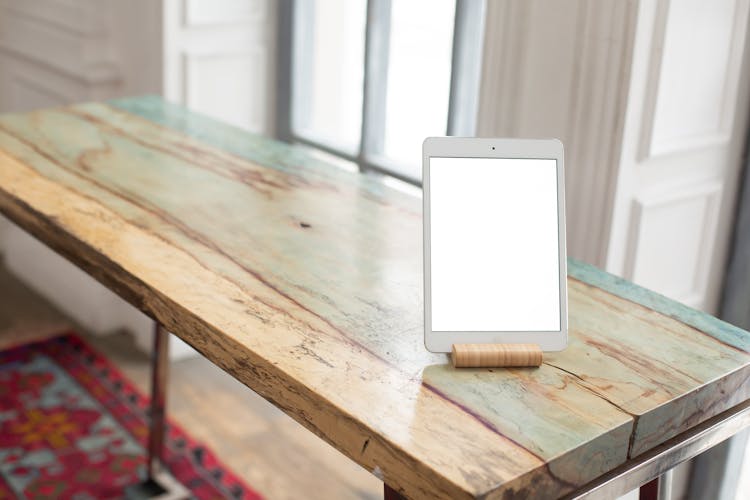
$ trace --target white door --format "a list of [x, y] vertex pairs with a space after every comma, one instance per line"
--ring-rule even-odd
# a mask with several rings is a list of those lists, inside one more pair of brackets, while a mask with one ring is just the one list
[[691, 306], [712, 312], [717, 310], [731, 234], [747, 127], [749, 86], [748, 77], [748, 59], [745, 53], [748, 22], [748, 0], [655, 0], [640, 2], [633, 55], [631, 80], [606, 266], [608, 270]]
[[271, 134], [273, 129], [276, 25], [276, 4], [268, 0], [166, 0], [163, 5], [163, 89], [166, 99], [183, 104], [191, 109], [257, 133]]

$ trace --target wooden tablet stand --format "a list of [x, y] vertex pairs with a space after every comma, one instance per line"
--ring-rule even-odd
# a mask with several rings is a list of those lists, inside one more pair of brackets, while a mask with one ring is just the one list
[[536, 344], [452, 344], [452, 362], [454, 367], [537, 367], [541, 365], [543, 356], [541, 348]]

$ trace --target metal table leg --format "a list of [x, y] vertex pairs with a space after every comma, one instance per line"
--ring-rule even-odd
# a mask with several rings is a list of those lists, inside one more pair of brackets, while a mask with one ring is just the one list
[[403, 496], [398, 492], [386, 484], [384, 482], [384, 500], [406, 500], [404, 496]]
[[670, 469], [661, 474], [660, 476], [652, 480], [640, 487], [639, 492], [639, 500], [670, 500], [672, 495], [673, 469]]
[[157, 322], [154, 328], [154, 341], [151, 362], [151, 397], [149, 413], [150, 421], [147, 449], [146, 476], [144, 481], [126, 489], [125, 497], [129, 499], [144, 499], [175, 500], [189, 498], [189, 491], [176, 480], [168, 471], [163, 462], [163, 456], [166, 410], [166, 392], [169, 363], [168, 354], [169, 333]]
[[165, 412], [168, 359], [169, 333], [156, 322], [154, 329], [154, 340], [151, 364], [151, 400], [149, 413], [150, 419], [150, 426], [148, 439], [147, 470], [148, 478], [153, 479], [162, 470], [162, 466], [165, 426]]
[[676, 466], [706, 451], [750, 426], [750, 399], [708, 420], [629, 461], [565, 497], [569, 500], [594, 500], [615, 498], [641, 486], [640, 498], [665, 498], [671, 485], [671, 470]]
[[673, 473], [674, 469], [670, 469], [661, 475], [658, 480], [658, 489], [657, 496], [658, 500], [671, 500], [672, 495]]

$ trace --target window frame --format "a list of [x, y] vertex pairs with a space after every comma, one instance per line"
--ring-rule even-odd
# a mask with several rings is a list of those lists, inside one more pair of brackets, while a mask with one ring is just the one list
[[[278, 55], [276, 109], [277, 113], [276, 134], [278, 139], [292, 143], [301, 143], [352, 162], [363, 172], [372, 172], [389, 176], [417, 186], [421, 186], [421, 178], [414, 178], [399, 171], [399, 163], [382, 155], [385, 134], [386, 100], [389, 60], [390, 25], [392, 0], [367, 0], [366, 11], [362, 118], [359, 147], [353, 151], [309, 133], [294, 130], [295, 103], [309, 102], [300, 94], [300, 87], [295, 85], [296, 77], [306, 71], [295, 63], [295, 54], [300, 54], [305, 45], [309, 46], [309, 33], [301, 32], [303, 24], [296, 25], [297, 16], [306, 16], [313, 3], [307, 0], [280, 0], [278, 7], [278, 32], [277, 47]], [[450, 86], [446, 135], [471, 137], [475, 135], [478, 103], [486, 0], [456, 0], [453, 36]], [[421, 152], [417, 151], [414, 159], [421, 162]]]

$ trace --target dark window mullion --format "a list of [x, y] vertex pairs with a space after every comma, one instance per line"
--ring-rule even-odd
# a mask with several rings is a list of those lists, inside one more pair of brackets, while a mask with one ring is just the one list
[[309, 138], [303, 135], [296, 134], [294, 138], [294, 141], [320, 150], [332, 155], [354, 163], [358, 163], [359, 157], [358, 155], [354, 155], [326, 142]]
[[450, 92], [447, 131], [447, 135], [472, 136], [476, 133], [476, 119], [481, 71], [485, 0], [457, 0], [456, 4], [452, 56]]
[[388, 176], [418, 187], [421, 187], [421, 180], [410, 177], [402, 174], [391, 166], [384, 164], [384, 162], [373, 159], [365, 162], [364, 167], [365, 171], [371, 171]]
[[[325, 143], [315, 137], [307, 137], [295, 129], [295, 117], [300, 115], [300, 106], [310, 105], [309, 92], [301, 83], [308, 80], [302, 75], [312, 62], [311, 27], [304, 27], [305, 23], [294, 24], [311, 13], [306, 1], [280, 0], [279, 5], [277, 96], [277, 137], [288, 142], [298, 141], [351, 161], [355, 161], [361, 171], [372, 171], [391, 176], [411, 184], [419, 185], [421, 181], [399, 174], [383, 155], [385, 129], [391, 11], [391, 0], [369, 0], [367, 6], [361, 137], [358, 152], [349, 153], [332, 144]], [[453, 45], [449, 108], [447, 128], [448, 135], [474, 135], [475, 125], [481, 62], [485, 0], [457, 0]]]
[[294, 29], [294, 21], [296, 4], [295, 0], [280, 0], [278, 6], [277, 45], [276, 111], [276, 138], [286, 142], [293, 142], [292, 118], [294, 102], [293, 97], [293, 85], [292, 76], [294, 71], [293, 64], [293, 46], [295, 38]]
[[362, 126], [358, 164], [362, 172], [369, 168], [368, 158], [382, 152], [384, 143], [386, 97], [387, 89], [391, 10], [391, 0], [368, 0], [367, 9], [365, 51], [365, 62], [363, 88]]
[[293, 0], [294, 4], [292, 16], [293, 31], [294, 35], [291, 41], [291, 78], [292, 82], [291, 91], [291, 99], [293, 103], [289, 117], [290, 127], [293, 136], [300, 136], [300, 117], [309, 117], [312, 103], [312, 87], [310, 83], [313, 79], [313, 52], [315, 48], [314, 39], [317, 26], [309, 20], [315, 16], [314, 8], [315, 3], [304, 0]]

